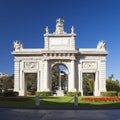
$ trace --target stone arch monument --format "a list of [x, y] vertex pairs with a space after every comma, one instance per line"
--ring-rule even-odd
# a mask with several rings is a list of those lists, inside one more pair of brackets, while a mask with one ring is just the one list
[[25, 73], [36, 73], [37, 75], [37, 90], [38, 92], [43, 91], [51, 91], [50, 80], [50, 73], [51, 67], [55, 65], [56, 64], [63, 64], [67, 67], [69, 72], [68, 77], [68, 91], [71, 92], [79, 91], [83, 94], [83, 74], [86, 73], [94, 73], [95, 75], [94, 90], [94, 96], [99, 96], [101, 91], [106, 91], [106, 56], [108, 53], [105, 48], [105, 43], [103, 40], [99, 42], [96, 48], [89, 49], [87, 48], [84, 49], [80, 48], [75, 49], [75, 41], [76, 35], [74, 32], [74, 28], [72, 25], [71, 29], [71, 33], [66, 33], [64, 30], [64, 20], [60, 18], [56, 20], [56, 29], [54, 33], [49, 33], [49, 29], [47, 25], [44, 36], [44, 48], [40, 49], [32, 49], [24, 48], [22, 44], [18, 41], [14, 41], [14, 46], [15, 50], [11, 53], [14, 55], [14, 91], [18, 91], [20, 96], [24, 96], [26, 91], [25, 84]]

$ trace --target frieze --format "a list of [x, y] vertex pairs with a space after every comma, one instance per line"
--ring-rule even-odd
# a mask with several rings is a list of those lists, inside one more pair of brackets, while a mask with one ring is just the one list
[[93, 60], [98, 60], [102, 57], [100, 56], [83, 56], [83, 59], [90, 60], [95, 59]]
[[24, 68], [27, 69], [37, 69], [38, 67], [38, 63], [36, 62], [24, 62]]
[[15, 60], [41, 60], [41, 57], [15, 57]]
[[82, 68], [85, 69], [97, 69], [97, 63], [95, 62], [83, 62], [82, 64]]

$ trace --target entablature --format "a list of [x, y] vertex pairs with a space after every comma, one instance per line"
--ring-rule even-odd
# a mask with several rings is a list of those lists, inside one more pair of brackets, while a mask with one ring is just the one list
[[107, 55], [108, 53], [109, 52], [105, 50], [95, 49], [91, 49], [87, 48], [89, 49], [80, 49], [78, 50], [80, 54], [89, 55]]

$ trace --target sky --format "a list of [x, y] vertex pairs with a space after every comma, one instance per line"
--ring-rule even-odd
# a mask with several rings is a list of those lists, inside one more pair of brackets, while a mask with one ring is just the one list
[[10, 53], [14, 50], [13, 43], [15, 40], [19, 40], [23, 44], [24, 48], [44, 48], [44, 39], [43, 35], [45, 32], [45, 27], [48, 26], [49, 28], [49, 32], [52, 33], [55, 31], [56, 19], [59, 18], [64, 18], [64, 26], [65, 32], [71, 33], [71, 26], [74, 26], [75, 32], [77, 34], [76, 39], [76, 48], [96, 48], [99, 40], [104, 40], [106, 43], [106, 48], [109, 53], [107, 57], [106, 73], [107, 72], [106, 78], [112, 74], [114, 75], [114, 79], [120, 80], [120, 23], [120, 0], [0, 0], [0, 57], [0, 72], [6, 73], [10, 75], [14, 74], [14, 56]]

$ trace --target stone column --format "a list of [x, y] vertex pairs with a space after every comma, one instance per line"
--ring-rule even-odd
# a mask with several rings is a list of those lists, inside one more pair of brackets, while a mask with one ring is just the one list
[[79, 87], [81, 89], [79, 89], [81, 93], [81, 96], [83, 96], [83, 75], [82, 71], [78, 74], [80, 74], [80, 78]]
[[19, 75], [20, 73], [20, 79], [19, 77], [20, 81], [19, 85], [20, 83], [20, 88], [19, 95], [22, 96], [26, 95], [26, 93], [27, 89], [26, 91], [27, 87], [24, 85], [28, 85], [26, 84], [25, 75], [25, 74], [23, 70], [24, 70], [24, 62], [21, 61], [20, 64], [20, 71]]
[[40, 71], [38, 71], [37, 74], [37, 91], [40, 91]]
[[95, 76], [94, 89], [94, 96], [99, 96], [99, 80], [97, 79], [99, 79], [98, 75], [98, 71], [97, 73], [96, 71]]
[[48, 81], [49, 79], [48, 66], [48, 61], [46, 59], [44, 62], [44, 91], [49, 91]]
[[106, 60], [102, 60], [101, 63], [100, 76], [100, 87], [101, 91], [104, 91], [105, 93], [106, 89]]
[[19, 82], [20, 78], [20, 61], [18, 60], [14, 60], [14, 91], [15, 91], [19, 92], [20, 86], [20, 80]]
[[71, 62], [71, 70], [70, 75], [71, 73], [70, 77], [69, 82], [69, 91], [74, 92], [76, 91], [75, 86], [75, 61], [73, 59]]
[[22, 66], [23, 66], [23, 62], [22, 61], [19, 67], [20, 67], [19, 75], [20, 73], [20, 79], [19, 77], [20, 81], [20, 91], [23, 91], [25, 88], [24, 84], [25, 86], [25, 74], [24, 74]]

